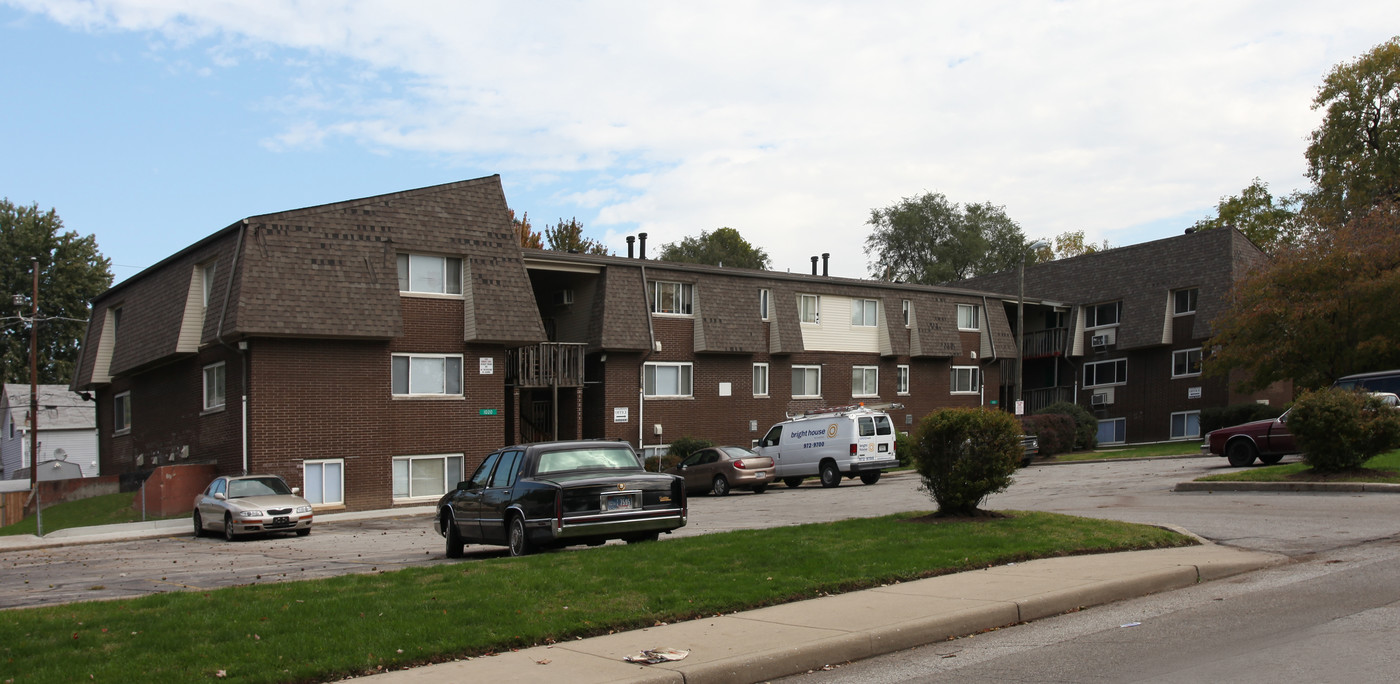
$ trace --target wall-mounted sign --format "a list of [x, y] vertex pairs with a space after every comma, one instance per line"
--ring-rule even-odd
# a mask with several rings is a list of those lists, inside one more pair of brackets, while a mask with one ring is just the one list
[[482, 375], [492, 375], [494, 371], [494, 358], [490, 357], [481, 357], [479, 360], [479, 373]]
[[479, 416], [493, 416], [498, 415], [498, 409], [479, 409]]
[[629, 407], [614, 407], [614, 423], [625, 423], [629, 422]]
[[1189, 387], [1188, 390], [1188, 399], [1200, 399], [1202, 396], [1202, 387]]

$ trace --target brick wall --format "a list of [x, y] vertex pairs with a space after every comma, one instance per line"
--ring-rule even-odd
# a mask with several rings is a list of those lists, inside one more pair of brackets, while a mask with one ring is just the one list
[[156, 468], [146, 480], [145, 484], [133, 501], [133, 509], [145, 510], [148, 517], [162, 517], [192, 512], [195, 496], [203, 491], [218, 474], [217, 465], [211, 464], [200, 464], [164, 466]]

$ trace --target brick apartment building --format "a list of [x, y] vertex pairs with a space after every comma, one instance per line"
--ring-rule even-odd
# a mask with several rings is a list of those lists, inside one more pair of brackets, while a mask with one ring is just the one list
[[660, 448], [682, 435], [744, 445], [790, 413], [820, 406], [900, 402], [890, 414], [905, 427], [934, 407], [997, 404], [1002, 362], [1015, 358], [1015, 342], [1001, 298], [970, 290], [834, 278], [801, 274], [668, 263], [645, 259], [645, 237], [635, 258], [520, 249], [513, 233], [498, 176], [478, 179], [244, 219], [186, 248], [97, 297], [72, 388], [96, 394], [102, 474], [134, 473], [173, 463], [213, 463], [220, 473], [271, 472], [282, 476], [322, 508], [370, 509], [432, 501], [502, 443], [572, 437], [623, 438], [642, 450]]
[[[1247, 402], [1286, 403], [1292, 399], [1292, 383], [1278, 383], [1255, 394], [1234, 391], [1239, 377], [1206, 377], [1200, 373], [1213, 323], [1228, 307], [1230, 289], [1250, 270], [1264, 263], [1268, 257], [1236, 229], [1189, 232], [1183, 235], [1030, 266], [1024, 269], [1024, 291], [1037, 299], [1025, 306], [1023, 395], [1028, 413], [1056, 401], [1069, 401], [1089, 407], [1099, 420], [1099, 443], [1147, 442], [1200, 438], [1200, 410]], [[958, 286], [1002, 293], [1008, 316], [1014, 321], [1019, 291], [1019, 272], [1014, 270], [958, 282]], [[1015, 360], [1005, 362], [1004, 377], [1015, 374]], [[1001, 399], [1008, 401], [1011, 384], [1004, 385]]]

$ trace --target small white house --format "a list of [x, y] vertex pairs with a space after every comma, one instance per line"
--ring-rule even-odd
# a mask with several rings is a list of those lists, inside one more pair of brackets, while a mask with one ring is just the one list
[[[94, 477], [99, 475], [95, 403], [84, 399], [63, 385], [39, 385], [38, 446], [38, 480], [67, 479], [77, 477]], [[7, 384], [0, 393], [0, 480], [27, 478], [31, 461], [29, 431], [30, 389], [29, 385]]]

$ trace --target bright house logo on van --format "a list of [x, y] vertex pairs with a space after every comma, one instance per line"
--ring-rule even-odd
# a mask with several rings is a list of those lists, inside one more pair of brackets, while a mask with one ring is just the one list
[[816, 437], [820, 436], [835, 437], [838, 433], [838, 428], [837, 424], [831, 424], [824, 432], [819, 429], [805, 429], [793, 431], [790, 435], [790, 439], [800, 439], [808, 437]]
[[827, 428], [827, 438], [835, 438], [838, 433], [838, 425], [834, 423]]

